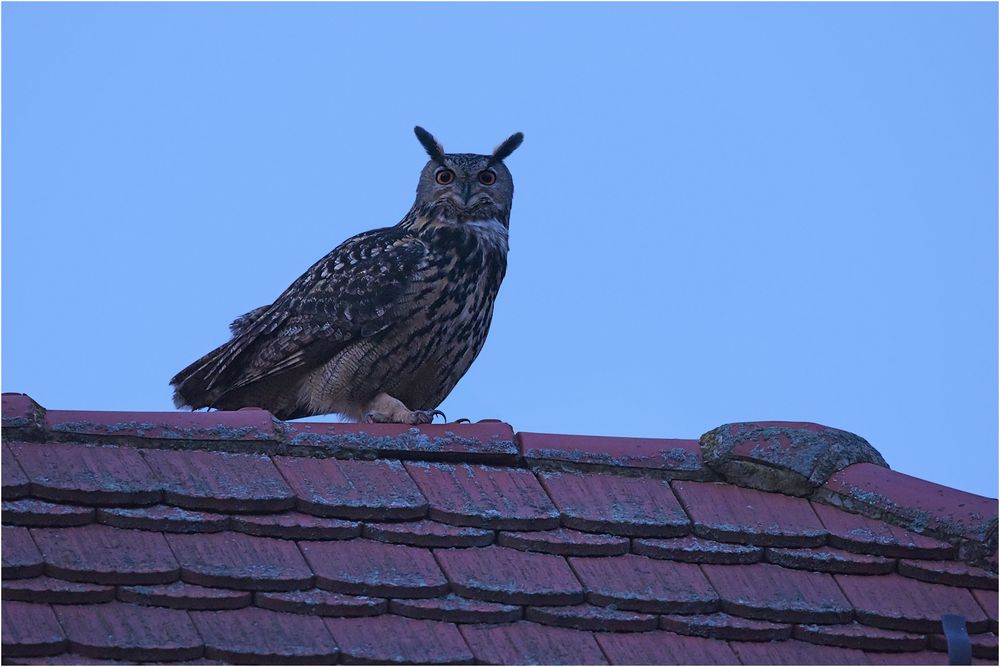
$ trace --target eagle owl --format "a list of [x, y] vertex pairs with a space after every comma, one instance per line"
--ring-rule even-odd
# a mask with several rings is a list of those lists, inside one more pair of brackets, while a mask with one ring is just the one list
[[489, 329], [498, 290], [505, 275], [513, 181], [504, 161], [523, 141], [522, 133], [513, 134], [489, 155], [449, 153], [422, 127], [414, 130], [430, 158], [420, 174], [414, 205], [397, 225], [362, 233], [346, 240], [295, 280], [274, 302], [239, 317], [231, 324], [232, 339], [179, 372], [171, 381], [176, 407], [235, 409], [250, 406], [265, 408], [281, 420], [336, 412], [355, 420], [413, 424], [430, 423], [440, 404], [470, 367], [483, 345]]

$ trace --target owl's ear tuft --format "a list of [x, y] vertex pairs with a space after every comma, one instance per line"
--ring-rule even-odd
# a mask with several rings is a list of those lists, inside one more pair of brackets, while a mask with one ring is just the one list
[[523, 141], [524, 137], [523, 133], [517, 132], [508, 138], [495, 148], [489, 162], [490, 165], [501, 162], [518, 148]]
[[414, 126], [414, 132], [418, 139], [430, 157], [435, 161], [444, 166], [444, 152], [443, 148], [429, 132], [420, 126]]

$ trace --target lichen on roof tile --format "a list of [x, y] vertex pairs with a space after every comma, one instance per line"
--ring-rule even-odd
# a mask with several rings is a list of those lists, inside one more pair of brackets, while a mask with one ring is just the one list
[[629, 538], [614, 535], [597, 533], [587, 533], [567, 528], [557, 528], [545, 531], [499, 531], [496, 543], [503, 546], [528, 551], [534, 551], [569, 556], [604, 556], [619, 555], [629, 552]]
[[691, 530], [691, 523], [666, 480], [606, 474], [581, 473], [539, 472], [537, 476], [559, 510], [562, 522], [567, 527], [594, 532], [603, 532], [635, 537], [675, 537], [688, 534]]
[[68, 604], [91, 604], [111, 601], [115, 599], [115, 588], [111, 586], [72, 582], [45, 576], [26, 579], [3, 579], [3, 601], [11, 600], [41, 603]]
[[693, 522], [695, 535], [720, 541], [765, 546], [808, 547], [824, 545], [828, 533], [819, 520], [807, 500], [777, 493], [772, 493], [715, 482], [676, 481], [672, 483], [673, 489]]
[[150, 507], [130, 508], [101, 508], [97, 510], [97, 519], [100, 523], [121, 528], [130, 528], [155, 531], [192, 533], [197, 532], [217, 532], [227, 529], [229, 522], [229, 517], [225, 515], [193, 511], [167, 505], [155, 505]]
[[542, 530], [558, 527], [559, 513], [531, 471], [516, 468], [463, 464], [420, 463], [406, 462], [405, 466], [428, 500], [430, 518], [456, 525], [518, 530]]
[[630, 554], [622, 556], [586, 558], [569, 557], [569, 563], [585, 588], [588, 602], [601, 606], [615, 606], [620, 609], [652, 613], [710, 613], [719, 609], [719, 597], [697, 565], [658, 560]]
[[319, 516], [356, 520], [390, 521], [423, 518], [427, 512], [427, 502], [400, 462], [395, 460], [364, 461], [291, 457], [274, 457], [274, 462], [294, 492], [296, 499], [296, 507], [301, 511]]
[[228, 531], [218, 533], [194, 534], [169, 533], [166, 538], [181, 567], [182, 579], [187, 582], [210, 587], [214, 586], [256, 591], [285, 591], [311, 587], [313, 575], [294, 542], [274, 538], [254, 536]]
[[46, 414], [48, 427], [53, 432], [82, 439], [92, 436], [104, 437], [112, 436], [125, 440], [129, 438], [186, 441], [233, 441], [237, 442], [256, 441], [274, 441], [276, 437], [273, 417], [265, 410], [252, 410], [200, 412], [121, 412], [50, 410]]
[[215, 452], [142, 449], [143, 458], [160, 481], [166, 502], [189, 509], [200, 510], [246, 512], [270, 512], [290, 509], [294, 504], [294, 495], [269, 458], [261, 455]]
[[145, 504], [158, 501], [162, 496], [159, 482], [135, 448], [115, 446], [92, 446], [73, 444], [16, 442], [8, 444], [21, 468], [31, 481], [32, 495], [46, 500], [94, 505], [107, 504]]
[[536, 461], [555, 461], [588, 466], [647, 469], [671, 471], [685, 477], [702, 474], [704, 470], [698, 440], [606, 437], [602, 436], [580, 436], [521, 432], [517, 435], [525, 459]]
[[323, 616], [369, 616], [383, 614], [387, 609], [387, 600], [383, 598], [341, 594], [319, 589], [310, 589], [301, 591], [279, 592], [260, 592], [255, 594], [256, 606], [276, 611]]
[[324, 451], [351, 454], [374, 454], [378, 456], [411, 458], [418, 456], [429, 459], [452, 459], [458, 456], [469, 461], [496, 462], [515, 462], [518, 452], [510, 426], [499, 422], [474, 424], [431, 424], [416, 426], [393, 424], [362, 424], [299, 422], [284, 424], [286, 442], [293, 448], [314, 448]]
[[16, 657], [57, 655], [66, 648], [66, 636], [50, 605], [16, 601], [7, 601], [2, 606], [3, 652], [7, 658]]
[[448, 582], [429, 550], [425, 548], [383, 543], [365, 539], [355, 539], [346, 541], [319, 542], [305, 541], [299, 542], [299, 546], [307, 561], [315, 572], [318, 587], [337, 592], [361, 595], [392, 597], [435, 597], [448, 591]]
[[31, 534], [45, 561], [45, 569], [48, 574], [72, 581], [106, 584], [143, 584], [168, 583], [178, 579], [180, 572], [179, 566], [163, 535], [156, 532], [122, 529], [96, 524], [65, 528], [31, 528]]
[[818, 498], [839, 504], [848, 509], [880, 514], [916, 532], [932, 531], [979, 542], [985, 544], [991, 538], [995, 545], [998, 517], [998, 508], [996, 500], [957, 490], [867, 463], [857, 463], [835, 474], [817, 493]]
[[78, 526], [93, 522], [95, 518], [95, 509], [91, 507], [54, 503], [28, 498], [2, 502], [2, 515], [3, 523], [31, 527]]
[[584, 599], [584, 590], [563, 557], [554, 555], [520, 551], [503, 547], [492, 546], [472, 549], [435, 549], [435, 556], [451, 583], [452, 589], [466, 597], [509, 604], [528, 604], [553, 605], [582, 603]]

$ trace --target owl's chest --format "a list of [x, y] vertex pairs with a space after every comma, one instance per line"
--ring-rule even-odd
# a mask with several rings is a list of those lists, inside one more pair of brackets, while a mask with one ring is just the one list
[[489, 317], [506, 269], [506, 253], [496, 252], [489, 248], [475, 247], [466, 252], [461, 248], [445, 248], [434, 259], [417, 286], [420, 306], [415, 320], [420, 322], [437, 336], [446, 334], [455, 327], [462, 328], [465, 335], [471, 334], [470, 324]]
[[483, 244], [467, 246], [451, 243], [435, 249], [426, 267], [412, 287], [414, 309], [404, 325], [396, 331], [396, 335], [408, 353], [404, 355], [398, 375], [399, 392], [419, 404], [429, 404], [441, 399], [467, 370], [483, 346], [491, 322], [495, 300], [506, 270], [506, 250]]

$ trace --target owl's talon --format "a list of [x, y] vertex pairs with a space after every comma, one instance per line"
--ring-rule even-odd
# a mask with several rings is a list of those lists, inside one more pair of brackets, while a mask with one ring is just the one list
[[447, 418], [445, 414], [439, 410], [417, 410], [412, 413], [415, 417], [416, 421], [413, 423], [420, 424], [431, 424], [435, 416], [441, 416], [445, 422], [447, 422]]
[[460, 418], [451, 423], [457, 424], [464, 423], [471, 423], [471, 420], [468, 418]]

